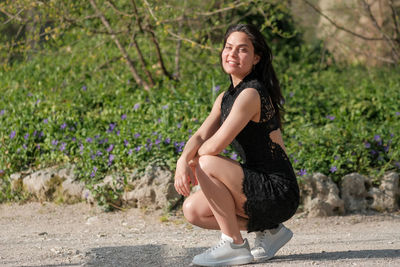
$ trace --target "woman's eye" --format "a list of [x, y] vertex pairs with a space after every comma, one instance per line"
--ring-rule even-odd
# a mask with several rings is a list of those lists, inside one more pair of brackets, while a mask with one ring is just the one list
[[225, 47], [226, 50], [231, 50], [231, 47]]
[[247, 52], [247, 49], [243, 48], [239, 49], [240, 52]]

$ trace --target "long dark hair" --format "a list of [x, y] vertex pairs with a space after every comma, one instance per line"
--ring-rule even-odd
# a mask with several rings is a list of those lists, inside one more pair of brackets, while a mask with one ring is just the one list
[[[264, 37], [261, 33], [255, 26], [248, 24], [238, 24], [236, 25], [231, 25], [227, 30], [225, 34], [224, 41], [222, 50], [224, 49], [227, 40], [231, 33], [236, 32], [243, 32], [247, 34], [253, 45], [254, 49], [254, 53], [260, 56], [260, 60], [255, 66], [253, 72], [255, 72], [257, 77], [264, 85], [268, 92], [270, 96], [275, 110], [277, 114], [278, 121], [280, 129], [282, 129], [282, 119], [281, 117], [284, 110], [283, 108], [284, 98], [281, 91], [280, 84], [276, 76], [272, 63], [273, 56], [270, 48], [267, 44]], [[222, 60], [220, 55], [221, 63], [222, 67]]]

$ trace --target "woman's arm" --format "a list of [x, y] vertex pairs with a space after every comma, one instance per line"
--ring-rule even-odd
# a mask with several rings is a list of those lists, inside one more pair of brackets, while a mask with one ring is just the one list
[[221, 93], [217, 98], [209, 115], [198, 130], [195, 133], [188, 141], [184, 148], [183, 152], [177, 162], [175, 174], [175, 181], [174, 185], [177, 192], [182, 195], [187, 196], [190, 194], [189, 180], [193, 185], [196, 184], [196, 179], [192, 169], [194, 169], [196, 162], [195, 158], [199, 147], [219, 129], [220, 123], [219, 125], [221, 111], [220, 109], [223, 93]]
[[215, 134], [204, 142], [202, 144], [198, 150], [198, 156], [207, 155], [218, 155], [223, 149], [227, 147], [240, 132], [254, 116], [260, 112], [260, 106], [261, 106], [259, 93], [256, 89], [252, 88], [245, 88], [239, 95], [236, 99], [232, 107], [231, 111], [226, 119], [219, 129], [215, 133]]
[[188, 163], [190, 160], [194, 159], [200, 146], [208, 139], [213, 136], [220, 126], [220, 120], [221, 110], [220, 110], [223, 94], [222, 92], [217, 98], [214, 103], [213, 107], [209, 115], [198, 130], [194, 133], [192, 137], [188, 140], [178, 161], [183, 161]]

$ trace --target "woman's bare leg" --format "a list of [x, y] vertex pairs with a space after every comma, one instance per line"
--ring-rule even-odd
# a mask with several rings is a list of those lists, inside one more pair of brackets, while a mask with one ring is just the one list
[[[187, 198], [186, 199], [183, 205], [183, 211], [185, 217], [190, 223], [205, 229], [220, 230], [218, 223], [213, 214], [211, 210], [207, 199], [201, 189]], [[237, 215], [237, 219], [239, 226], [239, 230], [247, 230], [247, 225], [248, 219], [241, 216]]]
[[216, 156], [206, 155], [199, 158], [198, 164], [196, 167], [196, 176], [202, 190], [209, 203], [209, 206], [222, 232], [231, 237], [236, 244], [243, 243], [243, 239], [240, 233], [239, 225], [236, 214], [243, 213], [243, 205], [246, 200], [245, 196], [242, 191], [242, 183], [244, 176], [241, 166], [236, 162], [221, 156]]

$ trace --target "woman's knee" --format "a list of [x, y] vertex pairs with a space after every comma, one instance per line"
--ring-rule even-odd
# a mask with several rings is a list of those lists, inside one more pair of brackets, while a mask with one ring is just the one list
[[199, 158], [197, 167], [201, 169], [203, 171], [207, 173], [208, 172], [212, 171], [213, 166], [215, 162], [216, 156], [208, 155], [202, 155], [204, 156], [200, 156]]
[[189, 197], [184, 201], [182, 209], [185, 217], [187, 220], [189, 222], [193, 224], [196, 222], [199, 216], [197, 210], [196, 212], [195, 204], [191, 198]]

